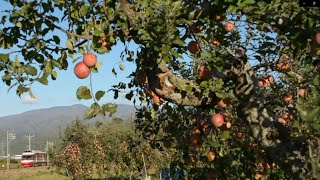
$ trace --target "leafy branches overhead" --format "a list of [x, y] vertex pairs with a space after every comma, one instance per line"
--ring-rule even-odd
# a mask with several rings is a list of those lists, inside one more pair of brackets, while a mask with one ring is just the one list
[[[53, 80], [59, 79], [58, 70], [65, 70], [71, 66], [70, 59], [75, 62], [80, 55], [90, 51], [102, 55], [111, 51], [114, 44], [124, 43], [125, 47], [119, 57], [132, 63], [137, 69], [128, 76], [132, 79], [129, 83], [121, 82], [110, 90], [99, 90], [94, 92], [92, 87], [80, 86], [76, 93], [77, 98], [83, 100], [93, 99], [94, 102], [85, 114], [87, 119], [101, 114], [112, 115], [116, 109], [115, 104], [101, 103], [107, 92], [113, 91], [115, 99], [129, 88], [126, 98], [140, 104], [137, 109], [136, 129], [141, 131], [143, 136], [151, 142], [153, 148], [164, 150], [172, 148], [177, 152], [171, 164], [183, 170], [187, 170], [189, 176], [205, 175], [201, 178], [217, 178], [224, 179], [236, 177], [249, 178], [273, 177], [294, 179], [304, 177], [311, 180], [319, 175], [316, 167], [319, 147], [319, 91], [320, 49], [319, 8], [309, 8], [299, 7], [298, 1], [265, 1], [239, 0], [217, 1], [202, 0], [198, 1], [183, 0], [131, 1], [126, 0], [110, 1], [40, 1], [10, 1], [12, 7], [5, 12], [1, 20], [0, 47], [9, 51], [0, 53], [0, 70], [2, 79], [10, 89], [16, 87], [17, 95], [28, 92], [32, 95], [31, 87], [34, 82], [39, 82], [44, 85], [49, 85], [49, 77]], [[120, 63], [118, 73], [114, 67], [112, 72], [116, 75], [129, 69]], [[102, 63], [90, 67], [90, 72], [98, 73]], [[129, 50], [127, 46], [129, 42], [138, 46], [138, 50]]]

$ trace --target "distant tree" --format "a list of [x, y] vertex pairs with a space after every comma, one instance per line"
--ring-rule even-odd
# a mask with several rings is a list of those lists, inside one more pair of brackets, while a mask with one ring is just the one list
[[[59, 173], [74, 179], [99, 178], [109, 178], [113, 177], [120, 178], [124, 178], [133, 177], [138, 178], [143, 176], [146, 174], [158, 175], [161, 168], [169, 166], [171, 154], [170, 156], [168, 152], [162, 152], [158, 150], [152, 149], [147, 141], [142, 140], [134, 130], [132, 124], [125, 123], [119, 124], [112, 124], [106, 123], [101, 125], [97, 128], [95, 127], [91, 127], [83, 121], [76, 119], [71, 125], [67, 127], [61, 146], [51, 152], [51, 162], [53, 169]], [[144, 171], [146, 167], [147, 172]]]
[[117, 123], [117, 124], [125, 122], [124, 121], [124, 120], [120, 118], [116, 117], [112, 119], [112, 123]]

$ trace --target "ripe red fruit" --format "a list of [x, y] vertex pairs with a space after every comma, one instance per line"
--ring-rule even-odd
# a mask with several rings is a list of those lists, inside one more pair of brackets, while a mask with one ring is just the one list
[[212, 114], [211, 122], [213, 125], [217, 127], [221, 127], [224, 123], [224, 119], [222, 115], [220, 114], [214, 114], [213, 116]]
[[204, 130], [208, 128], [209, 126], [209, 125], [206, 121], [202, 120], [200, 124], [201, 124], [201, 128]]
[[306, 89], [304, 88], [300, 88], [299, 90], [299, 94], [302, 98], [303, 96], [304, 98], [305, 94]]
[[265, 80], [264, 79], [260, 79], [259, 78], [258, 83], [260, 87], [265, 87], [265, 86], [264, 83], [265, 85]]
[[206, 66], [202, 65], [201, 65], [198, 70], [200, 79], [209, 79], [210, 77], [210, 72], [208, 68]]
[[91, 67], [95, 66], [96, 62], [97, 64], [97, 59], [96, 55], [95, 55], [92, 53], [86, 53], [85, 55], [84, 53], [83, 60], [84, 63], [87, 67]]
[[318, 32], [316, 33], [314, 39], [315, 37], [315, 41], [317, 45], [320, 45], [320, 32]]
[[74, 72], [76, 76], [80, 79], [83, 79], [88, 77], [91, 71], [90, 70], [83, 62], [80, 62], [76, 64], [74, 68]]
[[234, 24], [233, 24], [230, 22], [226, 22], [226, 25], [225, 23], [224, 27], [227, 32], [232, 32], [234, 29]]
[[190, 132], [194, 135], [197, 135], [201, 133], [201, 132], [195, 125], [192, 129], [192, 132]]
[[198, 144], [199, 138], [196, 136], [191, 136], [190, 140], [191, 144], [195, 144], [194, 145]]
[[218, 107], [222, 108], [226, 108], [230, 103], [230, 99], [228, 98], [224, 99], [221, 99], [219, 100], [217, 106], [218, 104]]
[[211, 44], [215, 46], [219, 46], [220, 45], [220, 41], [215, 39], [214, 38], [211, 42]]
[[277, 68], [283, 72], [287, 72], [290, 71], [291, 67], [292, 66], [288, 63], [284, 62], [281, 62], [277, 64]]
[[200, 145], [195, 145], [195, 148], [196, 152], [202, 152], [203, 149], [202, 148]]
[[187, 49], [188, 49], [190, 53], [195, 54], [199, 52], [200, 50], [200, 46], [197, 42], [193, 41], [192, 41], [188, 44]]
[[284, 98], [285, 103], [288, 104], [294, 103], [293, 102], [293, 96], [291, 95], [285, 95]]

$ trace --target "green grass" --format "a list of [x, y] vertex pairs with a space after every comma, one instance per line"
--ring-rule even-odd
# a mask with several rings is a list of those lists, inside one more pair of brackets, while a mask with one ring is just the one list
[[48, 172], [39, 172], [33, 175], [21, 177], [15, 180], [68, 180], [68, 178], [64, 176], [54, 173]]
[[10, 169], [10, 171], [0, 170], [0, 180], [67, 180], [69, 179], [65, 176], [59, 175], [60, 174], [50, 172], [50, 170], [46, 167], [31, 167], [29, 168], [24, 168], [14, 169]]

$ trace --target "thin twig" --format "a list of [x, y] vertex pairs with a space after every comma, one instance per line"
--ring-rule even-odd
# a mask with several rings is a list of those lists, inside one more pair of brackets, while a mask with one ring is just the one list
[[147, 172], [146, 166], [143, 153], [142, 152], [142, 157], [144, 165], [145, 172], [146, 178], [148, 177]]

